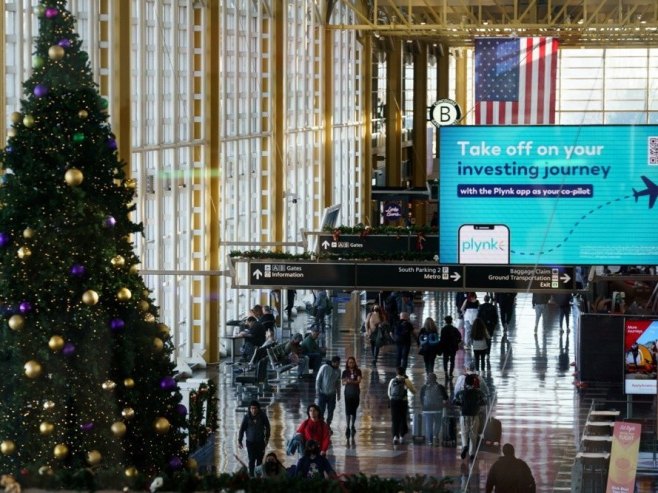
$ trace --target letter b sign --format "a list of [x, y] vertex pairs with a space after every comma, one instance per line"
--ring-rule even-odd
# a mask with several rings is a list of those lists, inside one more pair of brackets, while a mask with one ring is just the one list
[[462, 114], [458, 104], [454, 100], [448, 99], [442, 99], [435, 102], [429, 109], [429, 119], [431, 123], [437, 127], [452, 125], [462, 118]]

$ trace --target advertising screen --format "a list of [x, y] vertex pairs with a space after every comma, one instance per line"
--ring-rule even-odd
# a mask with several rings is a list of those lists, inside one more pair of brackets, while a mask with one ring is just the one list
[[492, 263], [563, 265], [635, 265], [658, 263], [658, 207], [654, 207], [658, 196], [658, 126], [611, 126], [451, 126], [440, 129], [440, 234], [439, 261], [443, 263], [485, 264]]
[[624, 328], [625, 374], [624, 390], [626, 394], [657, 394], [657, 376], [656, 355], [658, 336], [658, 321], [647, 319], [626, 319]]

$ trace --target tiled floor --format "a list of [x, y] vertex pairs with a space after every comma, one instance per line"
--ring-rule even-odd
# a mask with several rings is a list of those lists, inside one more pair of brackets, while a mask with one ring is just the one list
[[[570, 331], [560, 335], [557, 306], [549, 305], [538, 331], [534, 332], [534, 315], [529, 294], [521, 293], [517, 298], [515, 317], [509, 328], [507, 342], [503, 342], [500, 330], [495, 334], [491, 355], [491, 367], [482, 374], [498, 397], [492, 413], [502, 422], [503, 442], [512, 442], [518, 456], [527, 461], [535, 476], [538, 492], [554, 492], [571, 491], [571, 470], [581, 434], [581, 426], [592, 398], [583, 395], [573, 386], [574, 335], [577, 331], [572, 318]], [[404, 445], [392, 445], [390, 429], [390, 414], [386, 395], [387, 383], [394, 374], [394, 347], [386, 348], [375, 369], [358, 328], [344, 326], [340, 314], [325, 337], [328, 355], [355, 356], [363, 372], [356, 440], [348, 442], [345, 437], [345, 419], [342, 402], [338, 404], [333, 426], [335, 432], [329, 457], [338, 472], [376, 474], [384, 476], [400, 476], [420, 474], [453, 477], [455, 491], [483, 492], [487, 473], [496, 456], [486, 452], [479, 452], [473, 464], [459, 459], [460, 448], [437, 448], [411, 444], [409, 434]], [[273, 427], [270, 445], [289, 466], [294, 460], [285, 456], [285, 443], [305, 416], [306, 408], [315, 398], [313, 381], [299, 381], [295, 379], [278, 384], [262, 398]], [[235, 471], [239, 466], [236, 456], [246, 461], [246, 452], [237, 449], [237, 430], [244, 411], [236, 411], [237, 401], [231, 366], [221, 363], [218, 371], [220, 421], [216, 449], [216, 466], [219, 471]], [[455, 314], [452, 293], [426, 293], [421, 302], [416, 302], [415, 323], [419, 326], [427, 315], [439, 321], [447, 314]], [[412, 346], [409, 374], [418, 389], [424, 381], [424, 366], [416, 346]], [[293, 332], [305, 330], [307, 318], [301, 313], [294, 321]], [[644, 480], [639, 491], [654, 491], [651, 480]], [[461, 351], [457, 355], [459, 369], [470, 355]], [[435, 370], [441, 382], [445, 379], [439, 358]], [[419, 408], [418, 397], [410, 400], [411, 414]], [[596, 388], [589, 392], [596, 396]]]

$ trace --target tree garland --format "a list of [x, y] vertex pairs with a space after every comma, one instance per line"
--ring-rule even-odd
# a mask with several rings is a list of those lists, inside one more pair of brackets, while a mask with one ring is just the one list
[[202, 383], [196, 391], [190, 392], [189, 399], [189, 450], [192, 452], [205, 445], [210, 435], [218, 429], [218, 400], [216, 396], [217, 390], [216, 385], [213, 380], [209, 379], [206, 383]]

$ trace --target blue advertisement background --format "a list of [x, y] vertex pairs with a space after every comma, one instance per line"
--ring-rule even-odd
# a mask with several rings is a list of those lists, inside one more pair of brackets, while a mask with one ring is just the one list
[[[459, 258], [458, 231], [463, 224], [504, 224], [509, 228], [509, 255], [511, 264], [572, 264], [631, 265], [654, 264], [658, 262], [658, 207], [650, 208], [651, 201], [658, 195], [658, 126], [462, 126], [442, 127], [440, 131], [440, 236], [439, 256], [442, 263], [457, 263]], [[483, 250], [501, 247], [494, 241], [475, 243]], [[657, 185], [656, 191], [651, 188], [652, 182]]]

